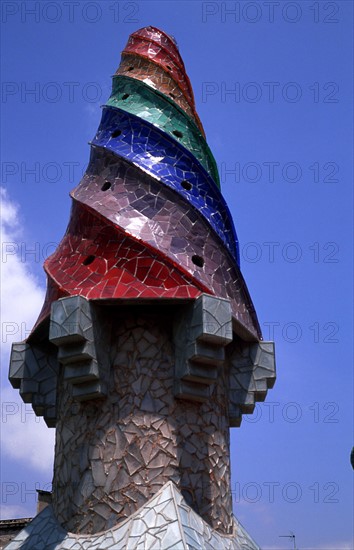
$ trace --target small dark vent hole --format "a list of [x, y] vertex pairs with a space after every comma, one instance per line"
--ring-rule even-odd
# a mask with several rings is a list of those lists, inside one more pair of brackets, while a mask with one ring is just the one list
[[124, 94], [122, 97], [122, 100], [126, 100], [130, 95], [131, 94], [126, 94], [128, 93]]
[[83, 265], [90, 265], [95, 260], [95, 256], [94, 255], [90, 255], [83, 261]]
[[102, 191], [106, 191], [110, 189], [111, 187], [111, 183], [107, 181], [102, 185], [101, 189]]
[[201, 256], [197, 255], [193, 255], [192, 258], [193, 263], [197, 266], [201, 268], [204, 266], [204, 260]]
[[173, 93], [169, 93], [170, 97], [174, 99], [176, 97]]
[[186, 190], [191, 190], [192, 188], [192, 184], [186, 180], [184, 180], [181, 182], [181, 186]]
[[173, 133], [177, 138], [181, 138], [183, 137], [183, 133], [177, 130], [174, 130]]
[[111, 134], [111, 137], [114, 138], [119, 137], [121, 134], [122, 133], [121, 130], [117, 129], [118, 130], [114, 130]]
[[169, 71], [172, 71], [172, 67], [168, 65], [166, 66]]
[[134, 70], [134, 68], [135, 67], [131, 66], [126, 70], [130, 72]]

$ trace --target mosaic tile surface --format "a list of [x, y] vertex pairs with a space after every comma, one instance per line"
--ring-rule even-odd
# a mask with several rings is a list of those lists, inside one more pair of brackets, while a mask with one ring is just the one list
[[[256, 338], [260, 337], [260, 330], [252, 302], [241, 274], [236, 263], [229, 254], [225, 254], [217, 237], [199, 214], [197, 210], [184, 201], [180, 201], [173, 191], [160, 185], [146, 175], [139, 177], [137, 169], [129, 164], [115, 161], [113, 155], [109, 158], [104, 154], [100, 157], [95, 157], [92, 164], [88, 169], [88, 173], [73, 194], [73, 198], [102, 216], [137, 239], [142, 240], [156, 251], [170, 258], [173, 264], [192, 276], [197, 288], [231, 300], [235, 320]], [[195, 264], [195, 256], [204, 259], [204, 264], [201, 268]], [[105, 182], [111, 182], [110, 188], [103, 192]], [[46, 265], [47, 270], [52, 262], [51, 258]], [[65, 288], [62, 279], [60, 284]]]
[[[103, 114], [101, 125], [92, 143], [95, 147], [100, 147], [119, 156], [141, 168], [155, 178], [176, 191], [199, 211], [227, 245], [239, 264], [238, 240], [229, 210], [221, 194], [218, 190], [213, 181], [190, 153], [180, 145], [176, 146], [170, 139], [144, 121], [144, 126], [147, 136], [139, 134], [141, 123], [138, 119], [121, 111], [107, 108]], [[119, 136], [117, 128], [119, 124]]]
[[[172, 336], [174, 321], [170, 309], [154, 311], [140, 307], [136, 313], [126, 308], [97, 310], [96, 327], [100, 327], [96, 340], [96, 352], [101, 355], [101, 364], [107, 359], [110, 365], [101, 381], [107, 385], [107, 398], [78, 403], [71, 390], [72, 382], [63, 375], [58, 381], [56, 444], [53, 485], [53, 505], [57, 518], [66, 529], [78, 533], [96, 533], [123, 521], [134, 513], [168, 481], [172, 480], [190, 500], [190, 504], [215, 529], [228, 533], [232, 527], [231, 514], [231, 494], [228, 490], [230, 480], [229, 435], [226, 403], [227, 399], [226, 371], [220, 374], [207, 401], [201, 404], [175, 399], [173, 390], [176, 376], [174, 346]], [[208, 475], [213, 469], [213, 481]]]
[[135, 54], [148, 59], [158, 65], [171, 75], [178, 85], [190, 106], [193, 108], [195, 104], [193, 91], [188, 77], [175, 55], [171, 55], [171, 49], [167, 49], [156, 42], [148, 38], [142, 37], [135, 33], [133, 33], [129, 38], [124, 50], [124, 53]]
[[176, 144], [167, 136], [149, 123], [119, 109], [105, 107], [103, 113], [101, 124], [95, 137], [92, 142], [94, 146], [103, 148], [131, 162], [163, 183], [176, 190], [183, 197], [194, 205], [213, 227], [218, 229], [219, 235], [223, 233], [231, 251], [239, 263], [239, 254], [237, 238], [230, 213], [225, 202], [213, 181], [193, 155], [180, 144]]
[[100, 217], [93, 216], [89, 210], [82, 210], [75, 202], [72, 209], [72, 222], [58, 250], [45, 263], [46, 271], [68, 295], [80, 294], [90, 299], [100, 299], [132, 297], [175, 297], [181, 294], [184, 298], [195, 296], [195, 290], [192, 279], [182, 272], [165, 258], [161, 258], [158, 254], [137, 240], [130, 237], [122, 231], [117, 231], [117, 226], [107, 223]]
[[181, 495], [171, 482], [168, 482], [156, 495], [137, 512], [124, 522], [121, 526], [113, 527], [101, 534], [90, 536], [74, 535], [63, 529], [57, 521], [51, 507], [47, 507], [31, 522], [27, 528], [21, 531], [11, 543], [7, 545], [6, 550], [56, 550], [175, 550], [259, 550], [259, 547], [235, 518], [233, 518], [233, 531], [231, 536], [224, 536], [212, 530], [186, 503]]
[[194, 118], [204, 136], [204, 131], [201, 122], [195, 109], [195, 105], [193, 91], [175, 40], [158, 29], [154, 27], [146, 27], [137, 31], [130, 36], [126, 47], [122, 54], [122, 60], [121, 65], [117, 72], [123, 75], [125, 71], [135, 73], [128, 75], [141, 80], [165, 93], [187, 111], [192, 110], [188, 114]]
[[[52, 501], [56, 518], [66, 530], [76, 533], [94, 534], [120, 523], [133, 514], [167, 482], [172, 480], [196, 512], [214, 529], [222, 533], [232, 533], [229, 441], [230, 401], [240, 409], [248, 405], [248, 393], [254, 393], [254, 399], [264, 399], [262, 380], [274, 377], [271, 350], [268, 343], [252, 344], [249, 352], [243, 352], [241, 340], [234, 348], [227, 345], [233, 340], [230, 303], [205, 294], [189, 304], [162, 307], [139, 304], [134, 310], [130, 304], [118, 308], [111, 302], [103, 308], [79, 296], [65, 297], [52, 305], [49, 340], [58, 347], [57, 362], [62, 364], [61, 370], [55, 367], [51, 376], [49, 391], [54, 390], [56, 417], [56, 442]], [[46, 396], [46, 388], [33, 389], [42, 380], [46, 365], [38, 355], [25, 379], [34, 394], [32, 401], [34, 405]], [[12, 377], [23, 380], [16, 345], [13, 355]], [[250, 359], [256, 363], [255, 386], [247, 387], [245, 378], [251, 374]], [[42, 347], [41, 336], [36, 345]], [[208, 393], [202, 396], [204, 386]], [[93, 369], [87, 370], [93, 361]], [[244, 392], [236, 392], [241, 386]]]
[[214, 180], [219, 186], [219, 176], [215, 160], [205, 140], [200, 131], [195, 124], [178, 105], [159, 92], [154, 90], [149, 86], [133, 78], [121, 76], [117, 77], [113, 77], [112, 95], [107, 102], [107, 105], [119, 108], [150, 122], [167, 133], [172, 139], [176, 139], [196, 157], [208, 172]]
[[185, 72], [185, 68], [183, 60], [179, 52], [177, 44], [175, 38], [167, 34], [163, 31], [153, 26], [150, 26], [139, 29], [132, 34], [132, 37], [138, 37], [144, 39], [142, 40], [151, 41], [159, 45], [163, 48], [168, 51], [169, 55], [173, 58], [181, 70]]
[[205, 132], [196, 110], [189, 104], [178, 85], [169, 73], [159, 66], [145, 58], [137, 56], [133, 54], [127, 54], [123, 52], [121, 62], [116, 72], [116, 75], [125, 75], [144, 82], [144, 83], [166, 95], [185, 111], [187, 115], [195, 121], [201, 132], [205, 137]]
[[162, 548], [218, 548], [254, 550], [258, 548], [231, 513], [229, 427], [241, 424], [242, 414], [252, 412], [256, 400], [263, 400], [275, 381], [274, 345], [263, 341], [255, 310], [239, 266], [239, 245], [230, 212], [220, 191], [217, 168], [196, 112], [192, 88], [175, 40], [153, 26], [133, 32], [122, 55], [122, 62], [113, 80], [112, 94], [103, 110], [101, 123], [91, 145], [90, 163], [82, 180], [72, 192], [72, 207], [68, 228], [56, 251], [44, 262], [48, 278], [47, 296], [34, 329], [26, 341], [12, 345], [9, 381], [56, 432], [52, 503], [7, 548], [45, 549]]
[[[143, 218], [140, 222], [135, 214], [130, 230], [132, 234], [143, 236], [148, 247], [117, 228], [117, 223], [113, 226], [92, 215], [89, 210], [83, 210], [76, 204], [73, 209], [73, 216], [79, 211], [58, 249], [45, 263], [46, 272], [66, 294], [80, 294], [89, 299], [146, 298], [195, 298], [202, 292], [209, 292], [221, 297], [231, 299], [235, 322], [239, 325], [237, 332], [255, 338], [260, 331], [240, 273], [232, 269], [233, 265], [229, 258], [221, 256], [219, 247], [212, 234], [206, 240], [192, 243], [182, 234], [178, 241], [166, 233], [160, 237], [157, 232], [152, 233], [151, 226], [148, 222], [141, 228]], [[193, 229], [193, 224], [187, 217], [175, 216], [175, 223], [183, 221], [188, 237], [188, 228]], [[193, 259], [198, 252], [204, 252], [205, 262], [202, 268], [195, 265]], [[151, 247], [157, 243], [166, 251], [166, 256], [162, 257]], [[127, 223], [131, 223], [132, 218], [128, 217]], [[183, 242], [185, 248], [181, 250]]]

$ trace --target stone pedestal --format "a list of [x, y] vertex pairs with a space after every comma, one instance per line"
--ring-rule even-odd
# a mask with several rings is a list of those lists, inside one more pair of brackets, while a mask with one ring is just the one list
[[[240, 424], [242, 414], [252, 412], [256, 400], [263, 400], [275, 377], [273, 344], [265, 342], [244, 342], [234, 333], [230, 302], [203, 293], [197, 300], [176, 300], [133, 303], [129, 301], [93, 303], [78, 295], [53, 301], [49, 325], [26, 344], [14, 344], [9, 377], [24, 399], [31, 402], [37, 414], [42, 414], [50, 425], [56, 424], [56, 442], [51, 517], [61, 526], [59, 531], [85, 537], [119, 528], [136, 515], [170, 483], [189, 508], [213, 533], [232, 538], [221, 539], [232, 545], [219, 548], [237, 548], [230, 485], [229, 427]], [[64, 545], [54, 548], [72, 548]]]
[[203, 519], [220, 532], [229, 533], [232, 528], [231, 509], [229, 447], [229, 430], [225, 373], [221, 371], [214, 383], [210, 398], [203, 403], [182, 400], [174, 396], [176, 353], [176, 347], [173, 336], [176, 319], [183, 312], [162, 308], [155, 310], [142, 307], [128, 310], [105, 307], [96, 312], [96, 324], [105, 324], [99, 338], [95, 340], [98, 361], [108, 363], [105, 398], [78, 402], [73, 395], [71, 382], [65, 379], [65, 368], [62, 369], [58, 388], [56, 439], [53, 491], [53, 506], [56, 517], [67, 530], [76, 533], [95, 533], [110, 528], [132, 515], [170, 480], [174, 482], [187, 502]]

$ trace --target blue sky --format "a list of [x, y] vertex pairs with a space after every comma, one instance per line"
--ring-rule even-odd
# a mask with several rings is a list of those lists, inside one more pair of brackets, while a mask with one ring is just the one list
[[54, 432], [35, 420], [28, 406], [22, 405], [7, 381], [10, 343], [24, 338], [39, 313], [45, 288], [42, 260], [51, 253], [65, 232], [70, 208], [69, 191], [79, 183], [89, 157], [88, 141], [93, 138], [100, 120], [100, 107], [110, 95], [110, 82], [129, 34], [144, 25], [156, 25], [176, 37], [194, 90], [197, 108], [219, 168], [223, 194], [232, 212], [241, 247], [242, 270], [255, 304], [265, 339], [275, 339], [278, 379], [265, 404], [259, 404], [254, 415], [244, 418], [241, 428], [231, 432], [232, 487], [235, 513], [263, 549], [291, 549], [292, 540], [278, 537], [294, 531], [298, 549], [338, 550], [353, 549], [352, 494], [353, 473], [348, 459], [353, 442], [352, 413], [352, 148], [352, 73], [353, 3], [348, 0], [332, 2], [285, 1], [271, 2], [260, 1], [220, 2], [150, 1], [134, 2], [2, 2], [2, 139], [1, 158], [3, 222], [2, 275], [2, 432], [4, 437], [1, 480], [4, 517], [22, 517], [35, 514], [35, 488], [47, 489], [51, 479]]

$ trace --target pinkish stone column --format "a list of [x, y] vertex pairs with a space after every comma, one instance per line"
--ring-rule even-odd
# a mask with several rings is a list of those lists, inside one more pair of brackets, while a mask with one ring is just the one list
[[124, 520], [137, 510], [167, 482], [172, 480], [182, 492], [188, 503], [214, 528], [224, 533], [230, 533], [232, 508], [230, 485], [228, 402], [226, 379], [222, 369], [213, 385], [209, 399], [202, 403], [182, 400], [174, 396], [176, 351], [173, 334], [173, 315], [167, 310], [155, 314], [146, 309], [135, 313], [117, 313], [116, 309], [104, 308], [104, 328], [96, 345], [98, 356], [108, 363], [107, 395], [99, 399], [79, 402], [73, 398], [71, 384], [60, 377], [58, 394], [55, 459], [53, 489], [53, 506], [58, 519], [67, 530], [76, 533], [96, 533], [109, 528]]

